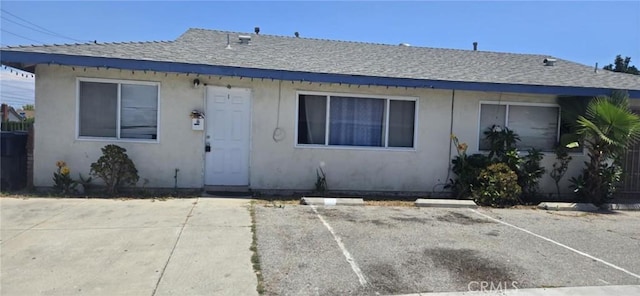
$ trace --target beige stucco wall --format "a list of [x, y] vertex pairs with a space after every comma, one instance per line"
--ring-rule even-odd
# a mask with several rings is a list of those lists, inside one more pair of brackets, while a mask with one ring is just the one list
[[[478, 125], [479, 121], [479, 109], [481, 101], [491, 101], [525, 103], [535, 103], [556, 104], [555, 96], [547, 95], [520, 94], [510, 93], [476, 92], [456, 91], [453, 126], [454, 133], [461, 141], [469, 144], [468, 154], [478, 153], [479, 133]], [[569, 184], [568, 180], [571, 176], [578, 175], [583, 167], [583, 163], [587, 158], [585, 153], [571, 153], [572, 161], [565, 176], [560, 183], [560, 188], [563, 193], [569, 192], [568, 188]], [[556, 193], [555, 182], [550, 178], [549, 173], [556, 158], [555, 153], [551, 152], [545, 152], [542, 164], [547, 170], [547, 171], [539, 183], [541, 191], [547, 193]], [[526, 155], [526, 151], [522, 151], [520, 155]]]
[[120, 146], [125, 148], [139, 170], [140, 181], [138, 186], [159, 187], [174, 187], [174, 169], [179, 168], [178, 187], [202, 187], [203, 140], [202, 132], [192, 131], [189, 115], [193, 109], [203, 109], [203, 89], [192, 89], [189, 82], [193, 77], [179, 76], [165, 76], [161, 73], [150, 73], [125, 71], [78, 67], [74, 70], [70, 67], [38, 65], [36, 69], [36, 107], [36, 114], [34, 162], [34, 185], [39, 186], [51, 186], [56, 160], [65, 160], [72, 171], [72, 177], [77, 178], [79, 173], [87, 176], [92, 162], [96, 161], [101, 155], [100, 148], [112, 142], [106, 141], [84, 140], [76, 140], [77, 103], [76, 84], [77, 77], [122, 79], [160, 82], [160, 112], [159, 143], [116, 142]]
[[[447, 179], [450, 155], [455, 155], [455, 150], [449, 151], [452, 94], [451, 90], [414, 89], [339, 85], [335, 84], [244, 79], [224, 77], [198, 76], [203, 84], [252, 88], [252, 116], [250, 166], [250, 186], [254, 189], [279, 189], [312, 190], [316, 179], [316, 168], [323, 162], [330, 190], [412, 191], [431, 192], [440, 191]], [[39, 65], [36, 72], [36, 119], [34, 181], [36, 186], [50, 186], [56, 160], [65, 160], [69, 165], [76, 179], [78, 171], [87, 176], [91, 164], [101, 155], [100, 148], [111, 142], [76, 139], [76, 78], [80, 77], [151, 81], [160, 82], [160, 116], [159, 143], [116, 142], [126, 149], [138, 168], [141, 179], [137, 186], [141, 186], [146, 178], [148, 187], [174, 187], [174, 168], [179, 168], [178, 187], [199, 188], [203, 186], [203, 132], [191, 130], [189, 114], [193, 109], [204, 110], [205, 86], [195, 89], [190, 85], [195, 75], [153, 73], [87, 68]], [[295, 146], [296, 91], [313, 91], [410, 97], [418, 97], [417, 139], [415, 150], [374, 149], [304, 148]], [[453, 132], [463, 142], [469, 143], [470, 154], [477, 151], [478, 135], [477, 129], [479, 100], [554, 103], [553, 96], [542, 96], [456, 91], [453, 116]], [[547, 174], [541, 184], [545, 191], [556, 191], [552, 181]], [[570, 171], [577, 172], [582, 164], [583, 155], [575, 155]], [[273, 134], [278, 122], [286, 136], [280, 141], [273, 140]], [[555, 156], [550, 153], [543, 162], [550, 168]], [[281, 95], [280, 109], [278, 113], [279, 86]]]

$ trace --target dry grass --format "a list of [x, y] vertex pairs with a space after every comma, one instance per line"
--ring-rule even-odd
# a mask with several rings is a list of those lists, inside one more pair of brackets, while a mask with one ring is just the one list
[[257, 284], [256, 291], [261, 295], [265, 293], [264, 279], [262, 274], [261, 263], [260, 257], [258, 253], [257, 241], [256, 218], [255, 208], [256, 202], [252, 201], [249, 208], [251, 220], [252, 243], [249, 249], [253, 252], [251, 259], [252, 265], [257, 278]]
[[415, 201], [411, 201], [391, 200], [365, 200], [364, 202], [366, 206], [372, 206], [391, 207], [415, 207]]
[[[395, 207], [415, 207], [415, 201], [391, 200], [365, 200], [364, 203], [367, 206]], [[287, 206], [300, 205], [300, 200], [296, 199], [278, 200], [268, 200], [260, 199], [255, 201], [256, 205], [267, 207], [278, 207]]]
[[300, 200], [293, 199], [291, 200], [269, 200], [257, 199], [259, 200], [255, 200], [255, 204], [260, 206], [267, 207], [280, 207], [285, 206], [300, 205]]
[[118, 193], [111, 195], [105, 193], [103, 189], [97, 187], [85, 193], [76, 192], [64, 195], [56, 192], [51, 188], [42, 190], [32, 190], [26, 189], [10, 192], [0, 192], [0, 198], [18, 198], [22, 199], [35, 198], [78, 198], [101, 199], [125, 200], [138, 199], [146, 199], [165, 200], [183, 198], [194, 198], [202, 196], [202, 192], [197, 189], [180, 189], [176, 190], [163, 188], [146, 188], [142, 187], [126, 188], [121, 189]]

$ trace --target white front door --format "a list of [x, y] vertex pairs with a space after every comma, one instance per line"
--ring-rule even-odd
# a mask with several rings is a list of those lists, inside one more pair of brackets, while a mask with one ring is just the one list
[[251, 109], [251, 89], [245, 89], [207, 86], [207, 96], [205, 120], [206, 126], [205, 145], [209, 147], [205, 151], [205, 185], [242, 186], [249, 186], [249, 156]]

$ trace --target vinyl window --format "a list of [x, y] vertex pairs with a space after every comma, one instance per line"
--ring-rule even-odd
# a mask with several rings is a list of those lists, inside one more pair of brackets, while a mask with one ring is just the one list
[[329, 95], [299, 94], [298, 99], [298, 123], [297, 145], [304, 145], [345, 146], [397, 148], [414, 148], [416, 100], [380, 98], [340, 95]]
[[488, 150], [490, 146], [486, 139], [484, 132], [494, 125], [502, 127], [507, 127], [519, 135], [521, 140], [515, 144], [518, 149], [528, 149], [533, 148], [545, 151], [553, 151], [559, 138], [559, 131], [560, 109], [558, 106], [541, 104], [531, 105], [526, 104], [506, 103], [499, 104], [495, 103], [481, 103], [480, 107], [479, 142], [479, 146], [480, 150]]
[[155, 83], [116, 82], [101, 80], [80, 80], [78, 87], [78, 136], [82, 138], [100, 138], [145, 140], [156, 141], [158, 132], [158, 115], [159, 85]]

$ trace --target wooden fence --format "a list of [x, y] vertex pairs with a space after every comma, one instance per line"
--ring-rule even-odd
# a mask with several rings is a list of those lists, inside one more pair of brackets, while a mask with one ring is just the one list
[[3, 131], [29, 131], [29, 129], [33, 126], [34, 122], [32, 121], [22, 121], [18, 122], [8, 121], [3, 121], [5, 122], [1, 122], [1, 126], [0, 130]]

